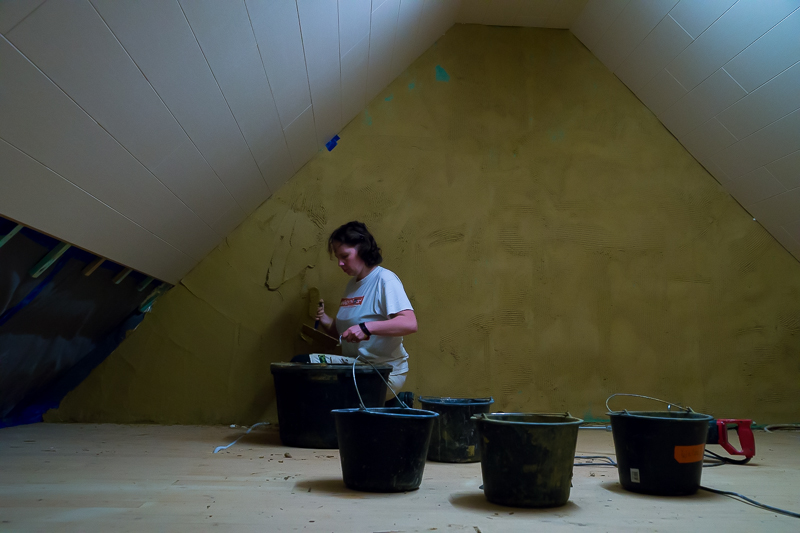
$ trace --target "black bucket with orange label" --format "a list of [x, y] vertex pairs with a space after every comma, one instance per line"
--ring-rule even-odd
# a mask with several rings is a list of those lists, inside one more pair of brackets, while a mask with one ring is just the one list
[[708, 427], [711, 416], [694, 412], [621, 411], [609, 413], [617, 460], [620, 483], [627, 491], [659, 495], [687, 495], [695, 493], [700, 486]]

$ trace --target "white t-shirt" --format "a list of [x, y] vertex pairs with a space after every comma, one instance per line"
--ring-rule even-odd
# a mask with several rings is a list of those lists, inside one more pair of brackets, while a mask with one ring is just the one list
[[[363, 280], [357, 282], [354, 276], [347, 284], [336, 318], [336, 329], [341, 334], [352, 326], [363, 322], [382, 321], [401, 311], [413, 309], [400, 280], [394, 273], [377, 265]], [[373, 363], [388, 363], [393, 367], [392, 375], [408, 372], [408, 354], [402, 344], [402, 337], [372, 335], [368, 340], [355, 343], [342, 341], [342, 356], [356, 358], [360, 349], [369, 353], [369, 361]]]

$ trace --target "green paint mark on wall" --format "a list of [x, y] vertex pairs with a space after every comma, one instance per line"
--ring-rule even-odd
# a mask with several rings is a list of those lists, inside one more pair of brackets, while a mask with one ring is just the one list
[[368, 109], [364, 109], [364, 117], [363, 121], [365, 125], [371, 126], [373, 122], [372, 117], [370, 114]]
[[446, 71], [446, 70], [439, 65], [436, 65], [435, 69], [436, 73], [436, 79], [437, 81], [448, 82], [450, 81], [450, 76]]
[[393, 98], [393, 94], [391, 94], [384, 99], [386, 101], [391, 101]]
[[411, 90], [413, 90], [415, 88], [415, 84], [416, 83], [412, 82], [408, 84], [408, 88]]

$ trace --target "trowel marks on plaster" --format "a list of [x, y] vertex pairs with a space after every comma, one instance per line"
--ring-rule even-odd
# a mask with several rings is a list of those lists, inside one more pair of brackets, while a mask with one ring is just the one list
[[437, 81], [448, 82], [450, 81], [450, 77], [446, 70], [439, 65], [436, 65], [435, 69], [436, 71], [436, 79]]

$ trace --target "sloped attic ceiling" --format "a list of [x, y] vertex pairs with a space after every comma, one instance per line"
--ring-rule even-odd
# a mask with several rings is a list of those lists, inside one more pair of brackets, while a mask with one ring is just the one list
[[800, 57], [796, 39], [799, 0], [706, 0], [591, 0], [262, 0], [154, 0], [135, 2], [108, 0], [7, 0], [0, 3], [0, 165], [4, 169], [0, 214], [174, 284], [250, 213], [315, 154], [402, 71], [455, 22], [569, 28], [653, 110], [702, 164], [792, 252], [800, 258], [800, 188], [800, 131], [792, 66]]

